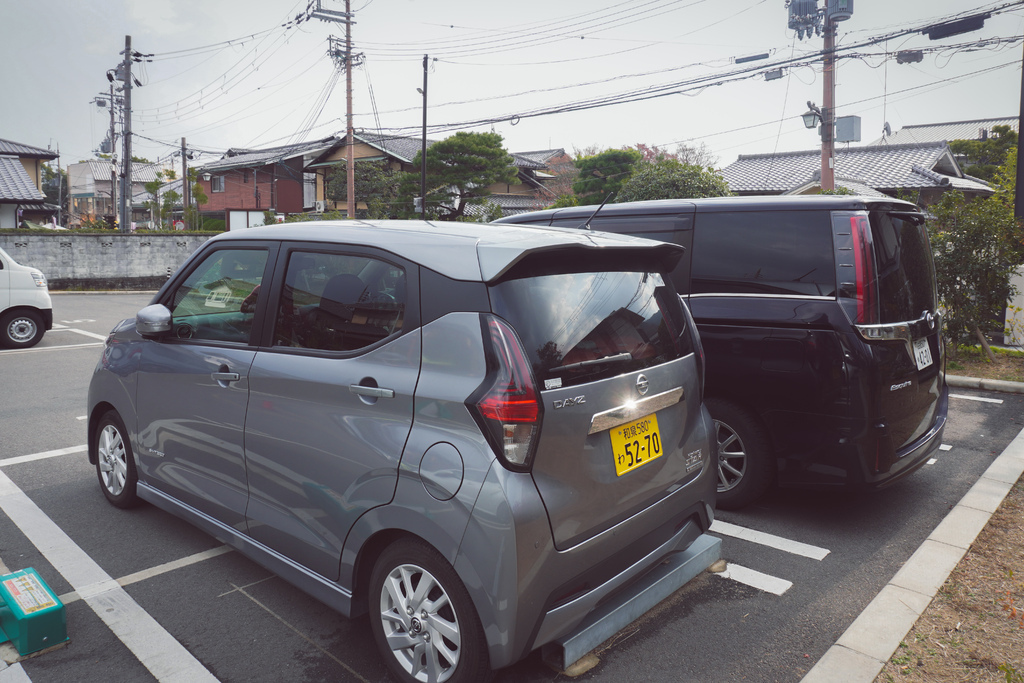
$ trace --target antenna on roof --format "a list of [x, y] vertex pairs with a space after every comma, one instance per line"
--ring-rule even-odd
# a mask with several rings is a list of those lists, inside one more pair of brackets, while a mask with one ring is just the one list
[[591, 222], [605, 205], [615, 194], [614, 192], [610, 193], [587, 220], [585, 223], [581, 225], [579, 229], [591, 230], [590, 222]]
[[883, 128], [884, 137], [885, 136], [891, 136], [892, 134], [891, 128], [889, 123], [885, 121]]

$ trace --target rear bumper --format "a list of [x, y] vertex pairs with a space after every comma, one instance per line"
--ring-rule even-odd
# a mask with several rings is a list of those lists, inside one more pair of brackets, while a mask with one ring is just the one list
[[888, 471], [867, 477], [865, 483], [870, 488], [884, 488], [904, 478], [924, 465], [941, 444], [948, 413], [948, 401], [949, 395], [948, 386], [944, 386], [937, 408], [935, 420], [928, 431], [912, 443], [896, 452], [896, 459]]

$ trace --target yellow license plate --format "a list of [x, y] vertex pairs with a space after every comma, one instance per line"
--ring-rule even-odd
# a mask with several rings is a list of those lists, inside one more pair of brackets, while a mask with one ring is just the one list
[[656, 414], [651, 414], [632, 422], [616, 427], [610, 430], [611, 443], [617, 476], [620, 476], [641, 466], [654, 459], [664, 454]]

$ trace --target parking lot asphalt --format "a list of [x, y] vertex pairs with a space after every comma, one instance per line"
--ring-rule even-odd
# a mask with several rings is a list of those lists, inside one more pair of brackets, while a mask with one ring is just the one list
[[[0, 682], [95, 680], [296, 680], [388, 680], [364, 619], [347, 620], [187, 524], [147, 505], [126, 513], [107, 506], [84, 455], [84, 391], [103, 338], [114, 323], [148, 303], [149, 295], [105, 296], [55, 296], [55, 328], [36, 349], [0, 353], [0, 375], [7, 390], [0, 403], [0, 560], [11, 570], [34, 566], [68, 605], [69, 645], [22, 662], [0, 650]], [[1022, 398], [965, 388], [952, 413], [944, 449], [935, 462], [900, 486], [869, 496], [796, 495], [777, 491], [747, 510], [720, 514], [712, 533], [722, 538], [727, 571], [700, 576], [593, 653], [597, 664], [586, 680], [801, 680], [871, 680], [917, 616], [906, 615], [888, 631], [898, 636], [892, 646], [857, 635], [873, 633], [875, 616], [892, 623], [892, 595], [927, 605], [931, 585], [941, 585], [936, 552], [961, 553], [1017, 464]], [[498, 681], [548, 681], [564, 678], [534, 656], [498, 674]]]

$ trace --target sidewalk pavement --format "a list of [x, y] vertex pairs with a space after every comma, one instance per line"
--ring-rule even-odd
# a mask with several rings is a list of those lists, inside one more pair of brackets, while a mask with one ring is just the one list
[[[965, 554], [1015, 484], [1024, 472], [1024, 430], [1022, 430], [988, 469], [838, 640], [803, 678], [801, 683], [872, 683]], [[1024, 383], [946, 375], [950, 387], [1024, 393]]]

